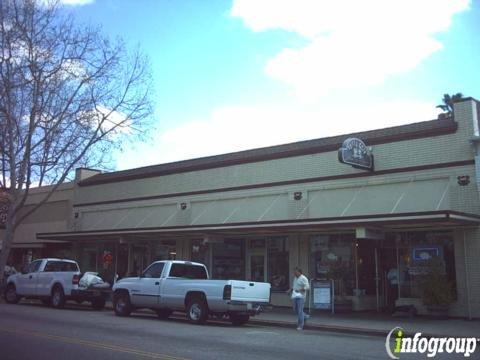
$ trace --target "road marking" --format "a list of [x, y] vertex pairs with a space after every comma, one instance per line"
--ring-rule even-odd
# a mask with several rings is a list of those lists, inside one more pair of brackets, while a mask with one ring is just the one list
[[82, 345], [94, 348], [126, 353], [140, 356], [149, 358], [165, 360], [187, 360], [184, 358], [176, 357], [164, 354], [149, 352], [141, 350], [130, 348], [118, 346], [117, 345], [91, 341], [78, 339], [67, 337], [31, 331], [17, 330], [0, 329], [0, 332], [8, 333], [18, 335], [29, 336], [43, 338], [71, 344]]
[[274, 335], [279, 335], [278, 333], [271, 331], [248, 331], [244, 334], [251, 335], [257, 335], [261, 334]]

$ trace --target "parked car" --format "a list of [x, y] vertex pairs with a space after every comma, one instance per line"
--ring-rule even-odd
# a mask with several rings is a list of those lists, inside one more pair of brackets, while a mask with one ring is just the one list
[[94, 309], [99, 310], [104, 307], [108, 293], [103, 290], [84, 288], [79, 288], [79, 284], [81, 277], [79, 266], [75, 261], [71, 260], [51, 258], [34, 260], [20, 273], [15, 274], [8, 277], [4, 295], [6, 302], [11, 304], [18, 303], [21, 298], [34, 298], [39, 299], [46, 305], [50, 305], [55, 308], [62, 308], [67, 300], [73, 300], [77, 302], [89, 301]]
[[115, 314], [119, 316], [129, 316], [133, 309], [144, 308], [149, 308], [155, 311], [160, 318], [168, 318], [175, 311], [185, 312], [189, 321], [196, 324], [201, 324], [205, 323], [210, 314], [219, 317], [228, 316], [233, 325], [242, 325], [249, 321], [250, 316], [259, 314], [263, 305], [270, 304], [270, 283], [233, 280], [210, 280], [207, 269], [204, 264], [186, 261], [158, 261], [153, 263], [138, 277], [125, 278], [117, 281], [113, 287], [113, 302]]

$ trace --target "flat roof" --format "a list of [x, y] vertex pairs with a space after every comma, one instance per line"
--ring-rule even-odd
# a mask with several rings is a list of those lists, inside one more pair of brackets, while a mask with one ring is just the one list
[[79, 186], [87, 186], [159, 176], [228, 166], [262, 161], [338, 150], [345, 139], [349, 137], [356, 137], [362, 139], [367, 146], [400, 141], [437, 136], [453, 133], [457, 130], [457, 124], [451, 116], [443, 119], [438, 119], [374, 130], [353, 133], [266, 147], [211, 156], [162, 164], [100, 174], [95, 175], [79, 182]]

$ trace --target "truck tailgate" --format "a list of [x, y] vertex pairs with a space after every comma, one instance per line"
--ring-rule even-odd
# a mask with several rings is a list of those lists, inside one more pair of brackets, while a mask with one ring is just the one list
[[231, 300], [235, 301], [254, 302], [268, 303], [270, 299], [270, 283], [258, 282], [241, 281], [235, 280], [230, 280], [229, 283], [231, 286]]

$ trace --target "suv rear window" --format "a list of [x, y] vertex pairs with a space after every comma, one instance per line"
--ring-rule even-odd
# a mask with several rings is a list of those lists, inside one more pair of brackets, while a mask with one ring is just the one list
[[208, 277], [205, 269], [203, 266], [195, 265], [185, 264], [173, 263], [170, 272], [170, 277], [174, 277], [192, 279], [207, 279]]
[[76, 263], [61, 261], [49, 261], [46, 265], [44, 271], [47, 272], [75, 272], [79, 271]]

